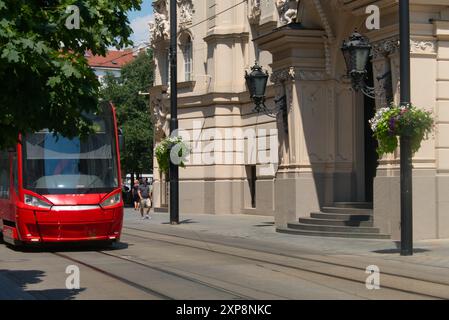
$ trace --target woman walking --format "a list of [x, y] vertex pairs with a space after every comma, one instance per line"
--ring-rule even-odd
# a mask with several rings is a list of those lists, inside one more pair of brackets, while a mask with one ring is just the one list
[[139, 189], [139, 180], [135, 180], [134, 183], [132, 191], [133, 200], [134, 204], [134, 208], [137, 212], [139, 210], [140, 202], [140, 198], [138, 193]]

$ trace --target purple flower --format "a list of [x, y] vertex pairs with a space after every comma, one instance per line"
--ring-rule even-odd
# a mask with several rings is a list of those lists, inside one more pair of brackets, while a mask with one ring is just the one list
[[396, 117], [391, 117], [389, 123], [389, 132], [390, 136], [394, 135], [395, 134], [396, 124], [396, 119], [397, 121]]

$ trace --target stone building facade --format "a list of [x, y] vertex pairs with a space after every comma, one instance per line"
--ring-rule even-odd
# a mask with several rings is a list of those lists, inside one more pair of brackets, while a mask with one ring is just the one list
[[[390, 100], [399, 103], [399, 59], [398, 2], [394, 0], [246, 0], [219, 1], [215, 0], [178, 0], [178, 104], [180, 128], [187, 132], [186, 140], [199, 160], [189, 162], [186, 169], [180, 169], [180, 213], [241, 214], [257, 214], [274, 216], [278, 229], [336, 203], [373, 203], [373, 227], [395, 239], [400, 237], [399, 153], [393, 154], [378, 160], [367, 119]], [[411, 0], [411, 40], [412, 100], [415, 105], [433, 112], [436, 122], [435, 134], [425, 141], [413, 158], [414, 234], [416, 239], [449, 238], [449, 0]], [[156, 20], [151, 24], [152, 44], [154, 50], [156, 81], [150, 92], [152, 112], [155, 118], [156, 144], [169, 134], [169, 31], [168, 0], [155, 0], [153, 4]], [[368, 38], [373, 46], [372, 61], [368, 69], [376, 94], [373, 100], [352, 89], [341, 50], [341, 43], [356, 29]], [[256, 59], [271, 75], [267, 93], [267, 106], [274, 107], [281, 97], [285, 97], [287, 111], [274, 117], [255, 112], [245, 84], [244, 71], [249, 70]], [[167, 207], [167, 185], [154, 160], [155, 185], [154, 190], [156, 208]], [[380, 29], [366, 30], [366, 7], [374, 4], [380, 8]], [[388, 90], [383, 77], [391, 72], [392, 89]], [[243, 134], [226, 134], [228, 128]], [[256, 148], [248, 142], [256, 139]]]

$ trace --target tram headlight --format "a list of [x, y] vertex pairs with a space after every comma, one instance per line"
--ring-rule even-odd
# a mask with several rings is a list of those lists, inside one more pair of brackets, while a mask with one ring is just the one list
[[121, 201], [121, 194], [119, 193], [117, 193], [107, 198], [99, 205], [102, 207], [108, 207], [116, 205], [120, 203]]
[[52, 205], [52, 204], [49, 203], [36, 197], [26, 194], [25, 195], [24, 201], [25, 199], [25, 204], [34, 207], [47, 209], [51, 209]]

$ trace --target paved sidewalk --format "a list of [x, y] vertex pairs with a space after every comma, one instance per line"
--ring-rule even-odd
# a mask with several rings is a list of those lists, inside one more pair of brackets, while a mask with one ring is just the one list
[[279, 250], [285, 254], [299, 252], [320, 253], [324, 255], [341, 256], [354, 256], [387, 260], [394, 262], [403, 262], [414, 265], [445, 268], [441, 271], [449, 271], [449, 240], [418, 241], [414, 243], [415, 253], [413, 257], [401, 257], [398, 249], [399, 243], [389, 240], [346, 239], [303, 236], [277, 233], [275, 230], [273, 217], [242, 215], [216, 215], [194, 214], [180, 214], [181, 225], [175, 226], [169, 225], [169, 213], [151, 213], [152, 220], [141, 220], [140, 213], [130, 209], [126, 209], [125, 220], [125, 226], [198, 239], [226, 239], [237, 244], [245, 244], [251, 247], [265, 248], [274, 251]]

